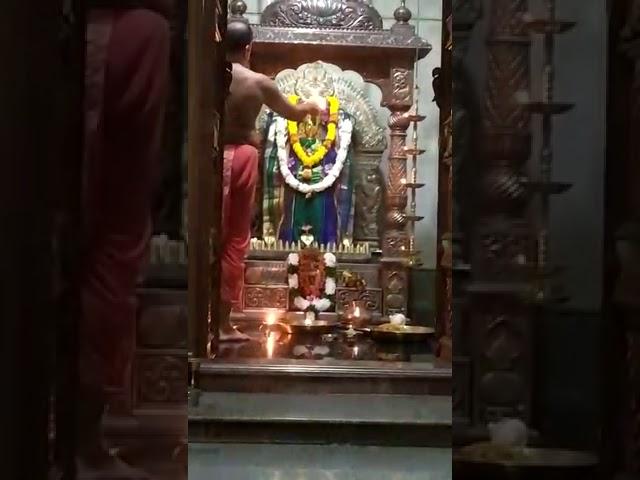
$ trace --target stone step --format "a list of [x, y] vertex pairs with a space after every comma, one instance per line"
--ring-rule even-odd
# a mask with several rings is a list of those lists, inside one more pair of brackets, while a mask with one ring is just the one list
[[319, 361], [315, 360], [271, 359], [267, 360], [253, 359], [244, 361], [218, 360], [206, 361], [201, 364], [198, 381], [200, 390], [211, 392], [318, 394], [383, 394], [424, 395], [451, 395], [451, 387], [452, 369], [450, 364], [439, 364], [432, 358], [417, 362], [344, 361], [329, 359]]
[[226, 444], [190, 444], [188, 453], [189, 463], [189, 480], [209, 480], [213, 479], [236, 480], [420, 480], [452, 480], [451, 453], [450, 449], [366, 447], [337, 445], [260, 445]]
[[439, 396], [354, 394], [349, 395], [217, 393], [204, 392], [199, 395], [197, 404], [189, 408], [189, 442], [206, 442], [316, 444], [337, 444], [434, 447], [447, 448], [451, 446], [452, 407], [451, 396]]

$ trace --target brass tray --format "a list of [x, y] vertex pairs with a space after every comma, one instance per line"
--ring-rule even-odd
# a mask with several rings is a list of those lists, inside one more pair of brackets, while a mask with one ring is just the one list
[[336, 320], [316, 320], [311, 323], [305, 323], [304, 319], [297, 319], [286, 322], [292, 335], [306, 334], [323, 335], [331, 333], [340, 326], [340, 322]]
[[371, 329], [371, 335], [374, 340], [393, 342], [414, 342], [425, 341], [435, 333], [434, 329], [430, 327], [418, 326], [404, 326], [403, 331], [390, 331], [381, 329], [380, 326]]

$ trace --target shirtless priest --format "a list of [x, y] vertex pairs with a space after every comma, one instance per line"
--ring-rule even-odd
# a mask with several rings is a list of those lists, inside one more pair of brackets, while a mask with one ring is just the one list
[[314, 103], [300, 103], [293, 106], [278, 89], [274, 81], [249, 69], [249, 64], [253, 39], [251, 27], [242, 21], [231, 21], [228, 25], [226, 38], [227, 60], [232, 63], [232, 80], [226, 104], [225, 129], [224, 134], [225, 149], [224, 154], [222, 232], [222, 255], [220, 341], [239, 341], [248, 340], [247, 336], [236, 329], [230, 322], [230, 312], [241, 300], [245, 257], [250, 243], [252, 216], [256, 186], [259, 176], [258, 156], [259, 136], [256, 130], [256, 119], [264, 105], [287, 119], [301, 121], [309, 115], [316, 118], [320, 113], [320, 108]]

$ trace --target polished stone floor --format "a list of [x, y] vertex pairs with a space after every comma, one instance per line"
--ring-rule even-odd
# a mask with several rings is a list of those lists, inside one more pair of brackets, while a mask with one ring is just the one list
[[368, 447], [340, 446], [336, 445], [253, 445], [221, 444], [189, 444], [189, 480], [367, 480], [448, 480], [452, 479], [451, 451], [447, 449]]

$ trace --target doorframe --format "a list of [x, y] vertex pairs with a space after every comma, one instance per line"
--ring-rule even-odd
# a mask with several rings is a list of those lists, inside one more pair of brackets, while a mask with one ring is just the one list
[[228, 9], [227, 0], [204, 0], [189, 3], [187, 32], [188, 66], [188, 115], [187, 138], [188, 172], [188, 310], [189, 314], [188, 333], [189, 354], [192, 362], [209, 357], [216, 352], [218, 336], [218, 312], [220, 305], [220, 248], [221, 208], [215, 208], [222, 205], [222, 170], [223, 157], [222, 128], [225, 96], [225, 56], [224, 41]]

